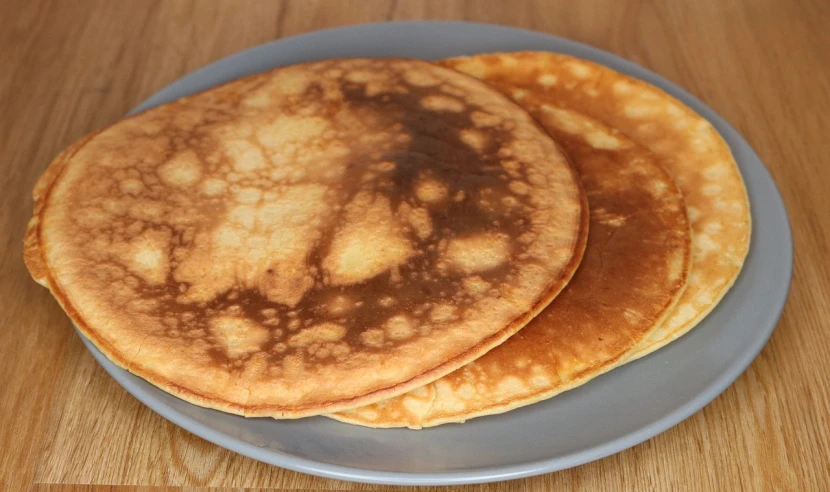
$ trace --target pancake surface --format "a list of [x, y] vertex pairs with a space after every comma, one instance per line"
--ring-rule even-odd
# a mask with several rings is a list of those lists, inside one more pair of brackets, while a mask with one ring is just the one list
[[669, 343], [693, 328], [716, 306], [737, 278], [749, 249], [751, 221], [748, 199], [743, 181], [728, 146], [708, 121], [658, 88], [598, 64], [564, 55], [544, 52], [524, 52], [481, 55], [444, 60], [445, 65], [484, 80], [521, 102], [527, 97], [549, 101], [606, 123], [655, 154], [670, 173], [684, 196], [692, 231], [692, 264], [688, 285], [670, 318], [632, 353], [632, 358], [641, 357]]
[[518, 106], [483, 83], [458, 72], [417, 60], [328, 60], [288, 67], [241, 79], [128, 118], [73, 145], [53, 162], [35, 188], [35, 211], [26, 236], [26, 262], [34, 278], [49, 288], [82, 332], [113, 361], [167, 391], [193, 403], [242, 415], [292, 418], [344, 409], [400, 394], [450, 372], [504, 341], [541, 309], [566, 285], [582, 256], [587, 228], [585, 197], [574, 172], [549, 136]]
[[504, 412], [543, 400], [581, 384], [614, 367], [663, 322], [685, 287], [690, 259], [690, 234], [682, 196], [669, 176], [652, 155], [615, 130], [578, 113], [542, 102], [523, 99], [523, 104], [564, 148], [579, 172], [589, 199], [590, 231], [582, 263], [568, 286], [547, 308], [510, 339], [468, 365], [432, 383], [397, 398], [333, 415], [336, 420], [373, 427], [426, 427]]

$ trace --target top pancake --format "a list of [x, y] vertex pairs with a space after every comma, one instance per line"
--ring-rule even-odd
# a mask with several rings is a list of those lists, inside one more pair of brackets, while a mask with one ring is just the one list
[[351, 59], [296, 65], [241, 79], [128, 118], [73, 145], [54, 161], [35, 188], [35, 211], [26, 236], [26, 262], [34, 278], [49, 288], [82, 332], [113, 361], [167, 391], [196, 404], [248, 416], [301, 417], [367, 404], [421, 386], [475, 359], [517, 331], [564, 287], [582, 256], [587, 226], [585, 199], [576, 176], [549, 136], [518, 106], [483, 83], [455, 71], [419, 61]]
[[670, 318], [637, 348], [632, 358], [641, 357], [669, 343], [694, 327], [712, 310], [734, 283], [743, 265], [750, 243], [751, 219], [745, 186], [728, 146], [708, 121], [658, 88], [598, 64], [564, 55], [544, 52], [521, 52], [482, 55], [444, 60], [445, 65], [484, 80], [495, 87], [509, 87], [511, 96], [518, 101], [529, 95], [547, 100], [608, 124], [653, 153], [671, 174], [684, 196], [692, 231], [692, 264], [688, 285]]
[[555, 106], [555, 101], [527, 99], [521, 102], [545, 127], [570, 156], [584, 184], [590, 207], [590, 232], [582, 263], [566, 289], [540, 314], [509, 340], [466, 366], [430, 384], [393, 399], [331, 416], [341, 421], [375, 427], [426, 427], [498, 413], [546, 399], [580, 384], [618, 365], [667, 317], [686, 284], [690, 254], [690, 235], [682, 195], [654, 156], [613, 129], [576, 112]]

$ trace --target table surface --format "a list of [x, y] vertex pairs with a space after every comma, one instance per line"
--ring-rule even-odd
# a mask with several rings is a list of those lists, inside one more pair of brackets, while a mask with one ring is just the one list
[[85, 491], [191, 490], [195, 487], [366, 490], [385, 489], [305, 475], [262, 464], [222, 449], [180, 429], [157, 416], [120, 388], [91, 358], [50, 293], [30, 280], [22, 261], [22, 235], [32, 207], [30, 192], [36, 179], [58, 151], [85, 134], [113, 122], [158, 89], [209, 62], [272, 39], [339, 25], [398, 19], [462, 19], [524, 27], [582, 41], [633, 60], [682, 85], [711, 106], [742, 132], [764, 160], [783, 194], [793, 226], [796, 256], [792, 291], [782, 319], [771, 340], [751, 367], [715, 401], [676, 427], [627, 451], [580, 467], [528, 479], [458, 489], [495, 491], [571, 489], [602, 490], [819, 490], [830, 484], [830, 325], [830, 264], [825, 259], [830, 241], [830, 28], [830, 2], [777, 0], [668, 2], [625, 0], [491, 2], [479, 1], [311, 0], [243, 2], [169, 0], [121, 2], [2, 0], [0, 29], [0, 237], [4, 247], [0, 261], [0, 469], [2, 490]]

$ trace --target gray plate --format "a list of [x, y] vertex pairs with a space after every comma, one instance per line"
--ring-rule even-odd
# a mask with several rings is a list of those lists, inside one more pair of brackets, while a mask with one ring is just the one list
[[297, 471], [351, 481], [394, 484], [460, 484], [514, 479], [558, 470], [595, 460], [635, 445], [671, 427], [697, 411], [728, 387], [757, 355], [773, 331], [785, 303], [791, 278], [793, 256], [791, 232], [783, 202], [765, 167], [744, 139], [722, 118], [683, 89], [630, 62], [585, 45], [540, 33], [490, 25], [453, 22], [403, 22], [354, 26], [318, 32], [264, 44], [211, 64], [169, 85], [135, 109], [134, 113], [234, 78], [286, 64], [335, 57], [401, 56], [428, 59], [493, 51], [542, 50], [562, 52], [593, 60], [661, 87], [711, 121], [729, 143], [745, 178], [752, 206], [752, 247], [737, 283], [711, 315], [692, 332], [666, 348], [550, 400], [501, 415], [475, 419], [463, 425], [449, 425], [420, 431], [367, 429], [344, 424], [320, 417], [291, 421], [247, 419], [191, 405], [114, 366], [87, 341], [83, 341], [104, 369], [135, 397], [173, 423], [220, 446], [261, 461]]

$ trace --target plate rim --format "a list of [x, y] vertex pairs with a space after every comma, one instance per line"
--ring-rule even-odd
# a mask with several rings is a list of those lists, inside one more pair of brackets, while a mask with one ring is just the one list
[[[744, 137], [722, 117], [690, 92], [665, 77], [620, 56], [590, 45], [544, 32], [495, 24], [446, 20], [426, 20], [361, 23], [318, 30], [273, 40], [248, 48], [205, 65], [160, 88], [127, 114], [134, 114], [170, 100], [167, 94], [186, 79], [203, 78], [205, 73], [240, 58], [255, 56], [257, 52], [278, 49], [275, 45], [290, 40], [297, 41], [325, 33], [382, 29], [405, 25], [416, 26], [440, 25], [445, 28], [460, 24], [468, 27], [512, 31], [546, 37], [568, 53], [580, 52], [583, 57], [653, 84], [680, 100], [710, 122], [734, 151], [733, 141], [751, 153], [747, 161], [756, 160], [759, 169], [752, 171], [763, 174], [758, 178], [772, 186], [766, 200], [771, 200], [786, 225], [787, 238], [780, 238], [786, 264], [786, 286], [779, 302], [771, 308], [773, 322], [759, 330], [758, 335], [720, 375], [704, 389], [659, 419], [626, 434], [568, 455], [514, 465], [485, 467], [469, 471], [437, 472], [413, 472], [383, 471], [326, 463], [292, 455], [283, 451], [261, 448], [212, 428], [181, 413], [146, 391], [128, 376], [136, 377], [113, 364], [76, 329], [83, 343], [106, 372], [128, 392], [163, 418], [188, 431], [219, 446], [256, 460], [291, 470], [323, 477], [364, 483], [398, 485], [453, 485], [482, 483], [522, 478], [578, 466], [619, 452], [641, 443], [675, 426], [705, 406], [729, 387], [746, 369], [758, 355], [777, 326], [789, 296], [793, 267], [793, 242], [791, 226], [782, 197], [766, 166]], [[760, 223], [753, 217], [753, 237]], [[744, 175], [743, 164], [735, 158]], [[747, 188], [752, 208], [751, 191]]]

